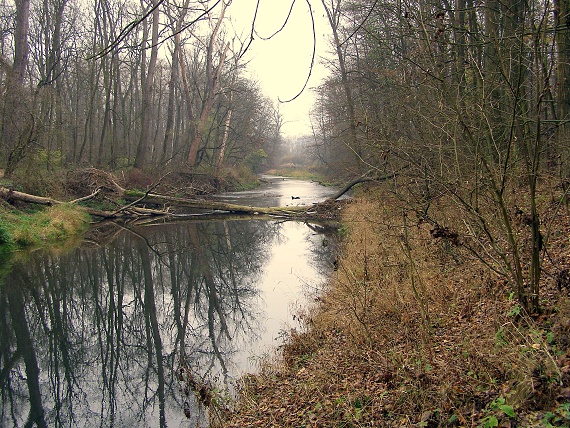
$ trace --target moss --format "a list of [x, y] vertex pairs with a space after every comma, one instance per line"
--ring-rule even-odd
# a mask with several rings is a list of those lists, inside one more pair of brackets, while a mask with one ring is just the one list
[[145, 194], [146, 193], [138, 190], [125, 190], [124, 194], [126, 198], [127, 197], [134, 197], [138, 198], [144, 196]]

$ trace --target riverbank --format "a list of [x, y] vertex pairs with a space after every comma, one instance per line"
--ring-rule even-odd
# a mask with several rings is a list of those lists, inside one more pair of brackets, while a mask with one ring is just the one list
[[89, 228], [90, 217], [76, 205], [65, 204], [48, 207], [39, 207], [18, 209], [3, 202], [0, 206], [0, 253], [6, 253], [22, 249], [27, 249], [45, 245], [52, 246], [64, 245], [68, 241], [74, 237], [78, 237]]
[[[206, 195], [229, 189], [243, 190], [258, 186], [260, 182], [255, 175], [243, 169], [226, 168], [214, 175], [208, 170], [198, 171], [194, 174], [174, 173], [165, 174], [159, 178], [150, 173], [135, 169], [113, 173], [93, 168], [87, 168], [57, 173], [46, 174], [32, 179], [19, 175], [13, 177], [0, 179], [0, 188], [6, 191], [0, 205], [0, 253], [5, 253], [42, 246], [61, 246], [74, 239], [79, 238], [88, 229], [91, 222], [101, 218], [98, 213], [112, 212], [118, 213], [132, 202], [128, 198], [147, 202], [149, 189], [157, 189], [172, 197], [191, 197]], [[16, 189], [20, 192], [20, 198], [16, 197], [18, 192], [11, 192]], [[74, 203], [64, 203], [72, 199]]]
[[[483, 266], [455, 237], [435, 234], [429, 225], [403, 215], [395, 197], [376, 189], [352, 200], [343, 211], [345, 234], [342, 253], [328, 288], [316, 304], [300, 315], [304, 321], [304, 329], [291, 332], [287, 343], [274, 360], [265, 362], [259, 374], [243, 377], [237, 407], [227, 417], [224, 427], [264, 426], [295, 427], [303, 426], [388, 427], [396, 426], [531, 427], [568, 426], [570, 419], [570, 304], [567, 287], [554, 272], [564, 272], [570, 262], [569, 221], [568, 210], [551, 202], [541, 214], [543, 223], [552, 227], [541, 287], [541, 314], [533, 317], [524, 316], [505, 281]], [[451, 218], [458, 215], [450, 203], [441, 198], [433, 209]]]
[[[0, 181], [1, 202], [0, 207], [0, 253], [44, 245], [60, 245], [69, 238], [81, 235], [88, 227], [91, 219], [135, 219], [140, 216], [169, 216], [177, 208], [201, 210], [219, 210], [232, 212], [279, 215], [304, 215], [302, 207], [273, 208], [269, 207], [259, 208], [219, 203], [206, 197], [223, 192], [250, 190], [260, 186], [263, 180], [246, 169], [226, 168], [214, 174], [207, 170], [190, 173], [168, 173], [157, 179], [148, 173], [134, 169], [127, 172], [113, 173], [93, 168], [70, 171], [64, 176], [56, 174], [43, 178], [40, 185], [34, 181], [27, 182], [22, 179]], [[330, 213], [329, 206], [315, 208], [311, 216], [319, 216], [321, 212]], [[310, 173], [304, 169], [299, 175]]]

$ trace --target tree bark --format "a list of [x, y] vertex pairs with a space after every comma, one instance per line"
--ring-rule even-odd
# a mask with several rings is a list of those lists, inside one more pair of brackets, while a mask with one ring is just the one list
[[213, 53], [216, 42], [216, 38], [220, 29], [221, 24], [224, 18], [226, 7], [224, 2], [216, 24], [213, 29], [208, 46], [206, 62], [206, 84], [205, 97], [199, 119], [195, 125], [195, 131], [189, 148], [189, 152], [187, 162], [190, 167], [195, 167], [198, 150], [202, 140], [207, 122], [214, 102], [219, 83], [220, 76], [229, 47], [229, 43], [227, 43], [220, 55], [218, 66], [214, 70], [213, 61]]
[[568, 122], [570, 114], [570, 0], [555, 0], [555, 26], [556, 30], [555, 35], [557, 47], [557, 89], [558, 107], [557, 116], [562, 122], [560, 129], [570, 129]]
[[151, 53], [147, 71], [142, 83], [142, 100], [141, 123], [141, 130], [140, 139], [135, 159], [134, 167], [141, 168], [146, 166], [149, 161], [149, 154], [151, 153], [150, 138], [150, 134], [152, 115], [152, 92], [156, 67], [158, 51], [159, 15], [158, 0], [153, 0], [152, 4], [155, 9], [152, 15], [152, 25], [150, 45]]
[[29, 21], [30, 7], [30, 0], [16, 0], [16, 24], [14, 38], [14, 55], [13, 74], [15, 79], [19, 84], [23, 84], [25, 72], [27, 67], [28, 61], [29, 46], [28, 43]]

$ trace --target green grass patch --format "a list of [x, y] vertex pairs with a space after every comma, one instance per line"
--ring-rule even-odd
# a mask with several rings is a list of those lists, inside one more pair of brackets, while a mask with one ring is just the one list
[[55, 206], [25, 212], [15, 209], [7, 205], [0, 206], [0, 252], [9, 252], [19, 248], [26, 248], [44, 245], [60, 244], [73, 237], [78, 236], [88, 228], [90, 219], [88, 215], [75, 205], [63, 204]]
[[125, 190], [124, 195], [125, 197], [138, 198], [145, 196], [146, 192], [134, 189], [127, 189], [129, 190]]
[[312, 167], [307, 167], [289, 166], [285, 165], [285, 166], [278, 167], [271, 170], [266, 171], [266, 174], [275, 175], [292, 178], [298, 179], [309, 180], [317, 181], [323, 185], [333, 185], [332, 183], [328, 182], [325, 176], [318, 168]]

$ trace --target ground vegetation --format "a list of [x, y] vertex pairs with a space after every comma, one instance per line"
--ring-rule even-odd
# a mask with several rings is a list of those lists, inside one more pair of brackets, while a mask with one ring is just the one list
[[[568, 241], [570, 218], [566, 204], [560, 201], [561, 191], [553, 191], [547, 186], [541, 194], [540, 213], [550, 236], [549, 250], [543, 253], [544, 271], [539, 313], [527, 314], [504, 277], [481, 263], [469, 247], [469, 237], [457, 228], [464, 220], [452, 196], [443, 196], [434, 203], [434, 214], [446, 218], [450, 227], [442, 229], [427, 222], [405, 206], [395, 193], [376, 187], [365, 190], [343, 209], [343, 246], [330, 281], [313, 305], [301, 313], [303, 328], [290, 331], [285, 345], [271, 358], [262, 363], [259, 374], [244, 376], [236, 406], [222, 425], [228, 427], [258, 426], [293, 427], [305, 426], [372, 427], [413, 426], [422, 427], [544, 427], [567, 426], [570, 422], [570, 300], [569, 289], [570, 245]], [[516, 226], [516, 234], [531, 226], [522, 219]], [[522, 257], [532, 257], [529, 249]]]
[[76, 206], [65, 204], [49, 207], [27, 207], [19, 210], [12, 205], [3, 202], [0, 208], [0, 253], [5, 254], [11, 253], [18, 249], [33, 249], [47, 245], [52, 246], [63, 246], [79, 242], [81, 238], [81, 234], [89, 228], [90, 220], [89, 215]]

